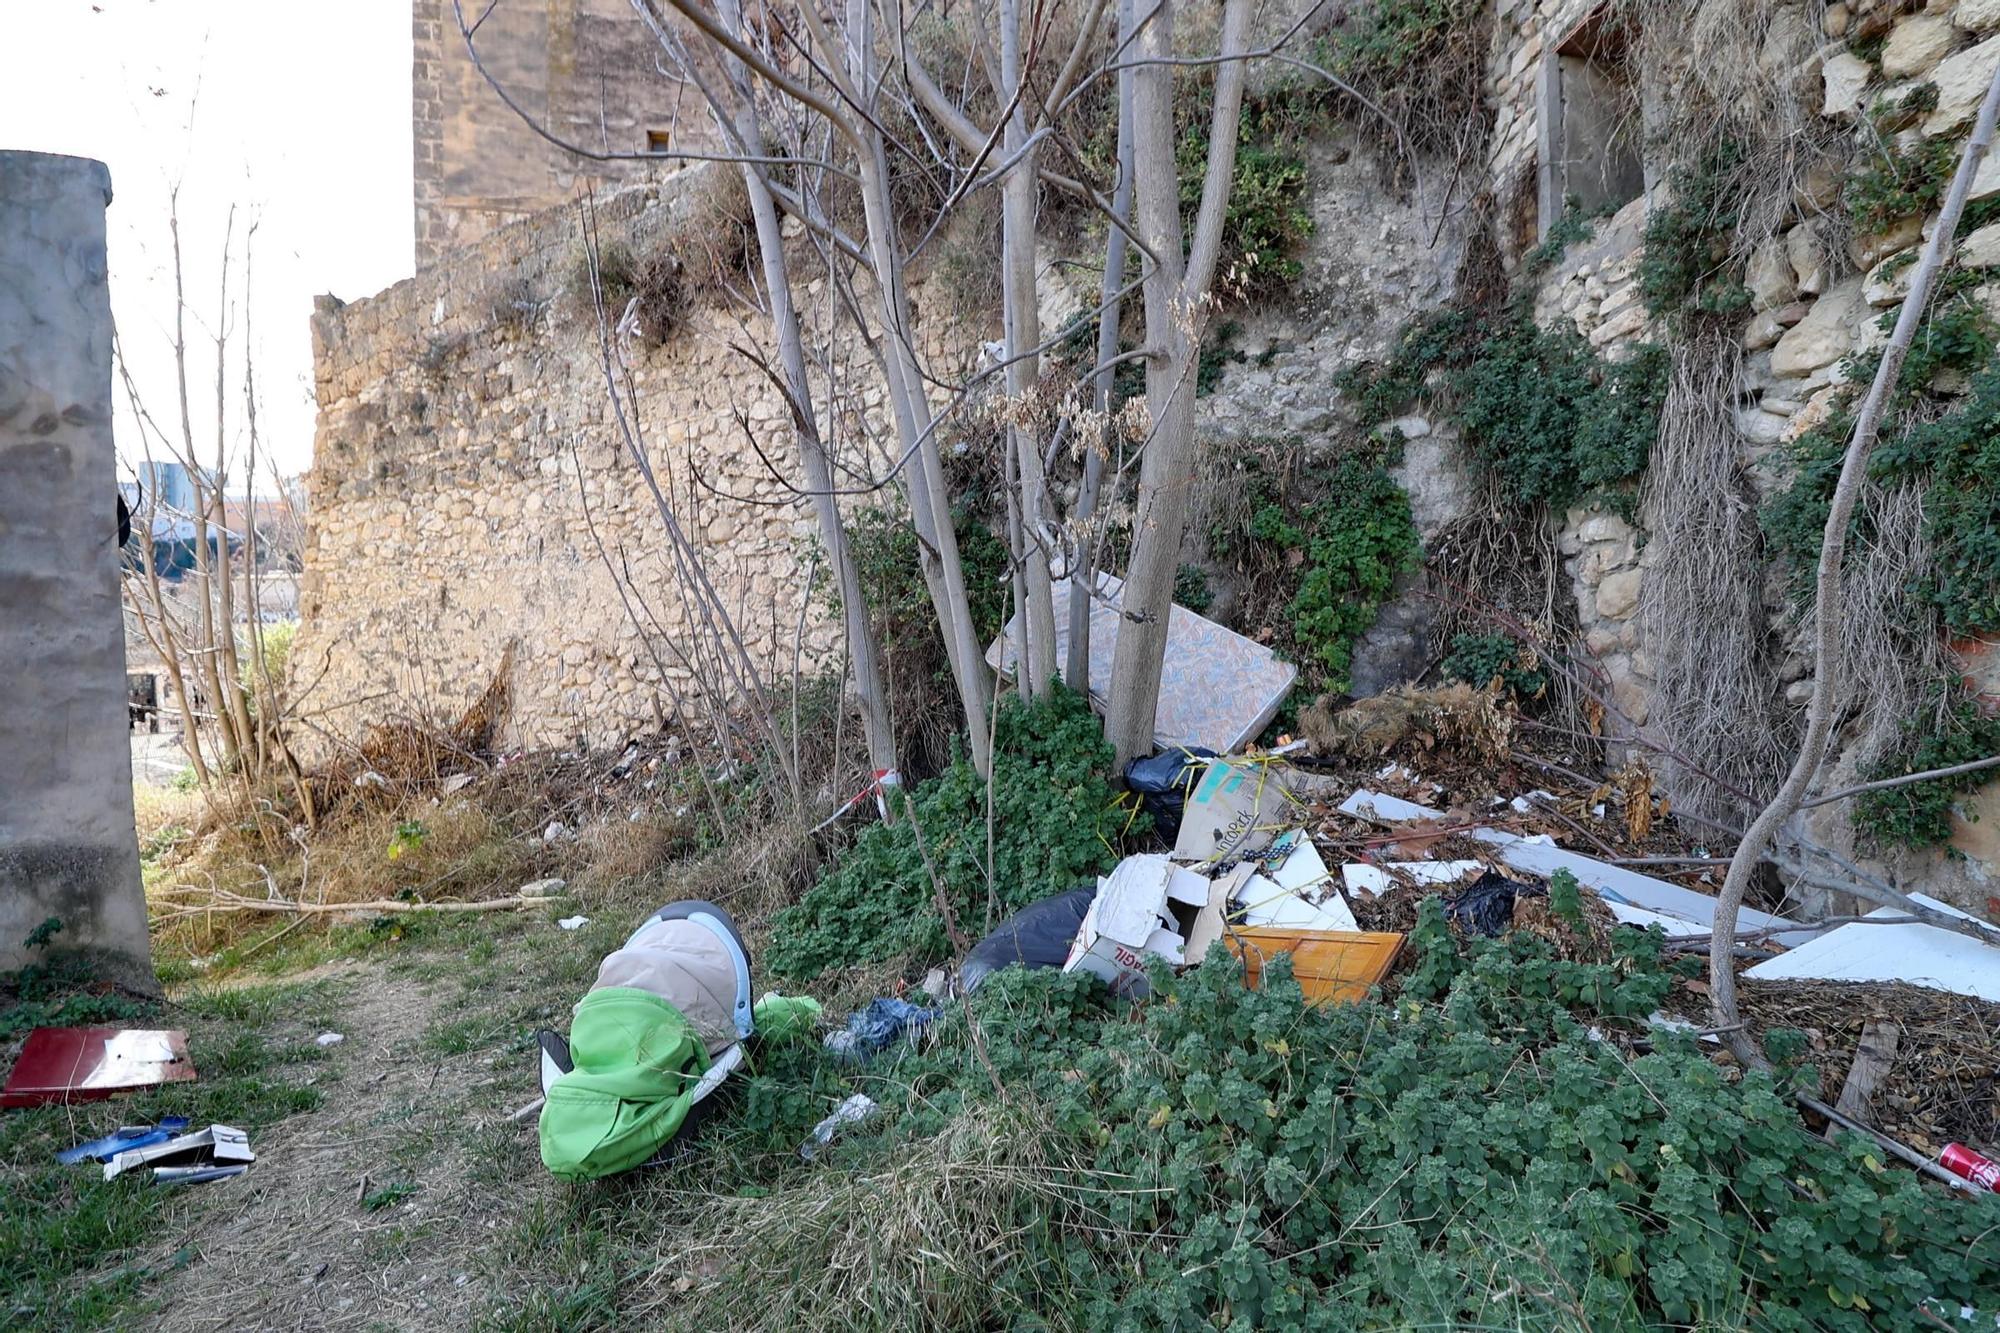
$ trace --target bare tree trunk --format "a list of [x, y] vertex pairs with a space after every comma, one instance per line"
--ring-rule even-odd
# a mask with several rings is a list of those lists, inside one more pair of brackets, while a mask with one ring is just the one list
[[1760, 1066], [1765, 1061], [1753, 1037], [1740, 1027], [1733, 956], [1739, 910], [1751, 877], [1779, 829], [1796, 813], [1830, 746], [1841, 670], [1842, 568], [1848, 528], [1879, 432], [1880, 422], [1938, 278], [1950, 254], [1973, 179], [1992, 142], [2000, 106], [2000, 71], [1996, 71], [1889, 341], [1855, 423], [1825, 525], [1816, 578], [1814, 626], [1815, 680], [1799, 754], [1779, 791], [1751, 825], [1732, 858], [1715, 913], [1710, 955], [1710, 987], [1717, 1025], [1731, 1030], [1730, 1042], [1740, 1060]]
[[[1109, 422], [1115, 368], [1110, 364], [1118, 354], [1125, 270], [1129, 240], [1116, 222], [1131, 220], [1133, 201], [1134, 121], [1134, 68], [1123, 62], [1117, 76], [1117, 175], [1112, 206], [1115, 223], [1108, 227], [1096, 354], [1098, 371], [1094, 388], [1094, 408], [1107, 425], [1099, 441], [1086, 441], [1083, 476], [1075, 513], [1077, 558], [1072, 562], [1068, 610], [1069, 628], [1066, 680], [1072, 688], [1087, 694], [1090, 687], [1091, 607], [1097, 584], [1098, 530], [1097, 508], [1103, 471], [1112, 438]], [[1119, 0], [1117, 37], [1120, 50], [1129, 41], [1134, 23], [1134, 0]]]
[[1148, 403], [1153, 423], [1142, 461], [1135, 518], [1133, 554], [1121, 597], [1121, 620], [1106, 729], [1120, 767], [1152, 751], [1174, 579], [1186, 523], [1194, 464], [1194, 381], [1203, 324], [1231, 186], [1244, 77], [1243, 52], [1250, 0], [1228, 0], [1225, 7], [1204, 187], [1191, 249], [1183, 260], [1172, 92], [1173, 0], [1162, 0], [1137, 43], [1143, 63], [1134, 78], [1135, 168], [1139, 233], [1158, 260], [1144, 282], [1147, 338], [1155, 353], [1147, 362]]
[[179, 241], [176, 195], [170, 202], [169, 224], [173, 250], [176, 297], [174, 348], [185, 465], [193, 494], [192, 515], [196, 588], [198, 596], [198, 647], [192, 655], [194, 672], [206, 696], [221, 746], [221, 763], [225, 768], [234, 762], [238, 752], [228, 710], [221, 698], [222, 689], [214, 647], [216, 643], [212, 552], [208, 549], [212, 503], [209, 481], [203, 476], [194, 439], [188, 393], [184, 277]]
[[1038, 177], [1029, 134], [1023, 51], [1023, 11], [1020, 0], [1003, 0], [1000, 6], [1002, 97], [1012, 104], [1003, 135], [1003, 147], [1010, 159], [1020, 154], [1003, 183], [1003, 315], [1007, 364], [1005, 382], [1012, 403], [1008, 436], [1018, 478], [1018, 537], [1014, 557], [1022, 572], [1020, 605], [1023, 640], [1016, 670], [1031, 697], [1045, 696], [1055, 675], [1054, 620], [1043, 507], [1046, 485], [1038, 433], [1029, 423], [1028, 401], [1039, 380], [1039, 356], [1029, 355], [1040, 342], [1035, 266]]
[[[216, 409], [215, 469], [211, 499], [219, 542], [220, 578], [215, 582], [220, 630], [213, 642], [223, 696], [217, 707], [226, 714], [238, 753], [255, 758], [241, 662], [237, 651], [235, 593], [230, 571], [226, 502], [228, 450], [226, 407], [226, 354], [229, 318], [228, 281], [230, 243], [226, 232], [223, 253], [222, 272], [215, 333], [216, 357], [215, 405]], [[245, 786], [248, 791], [249, 774], [246, 768]], [[229, 222], [233, 232], [233, 208]]]
[[[791, 403], [801, 473], [809, 490], [820, 536], [834, 571], [842, 605], [844, 628], [871, 766], [876, 774], [895, 775], [899, 763], [876, 638], [835, 494], [834, 479], [819, 430], [777, 210], [764, 167], [748, 162], [741, 165], [760, 249], [772, 325]], [[767, 151], [748, 76], [740, 58], [723, 52], [733, 103], [728, 116], [742, 156], [763, 157]], [[738, 0], [721, 0], [721, 21], [740, 33], [743, 26]], [[895, 802], [885, 798], [881, 803], [885, 820], [893, 822]], [[720, 118], [726, 109], [718, 105], [712, 108]], [[883, 777], [884, 785], [895, 785], [892, 777]]]
[[[984, 778], [990, 771], [990, 754], [981, 724], [988, 700], [986, 670], [971, 618], [938, 447], [914, 347], [909, 303], [888, 192], [886, 152], [879, 129], [867, 122], [854, 131], [861, 146], [857, 154], [869, 249], [883, 314], [887, 384], [903, 453], [910, 458], [906, 470], [914, 525], [920, 538], [921, 560], [946, 642], [964, 713], [975, 770]], [[849, 83], [862, 90], [875, 85], [867, 11], [861, 0], [850, 5], [847, 57], [853, 64]], [[825, 48], [827, 61], [839, 63], [843, 53]]]

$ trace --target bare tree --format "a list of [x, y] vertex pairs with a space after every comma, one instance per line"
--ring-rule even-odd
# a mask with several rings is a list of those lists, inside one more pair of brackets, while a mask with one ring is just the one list
[[1950, 254], [1975, 174], [1992, 143], [2000, 107], [2000, 72], [1996, 70], [1947, 193], [1874, 378], [1858, 412], [1826, 520], [1816, 575], [1814, 614], [1814, 685], [1799, 753], [1780, 789], [1752, 823], [1732, 858], [1717, 905], [1710, 954], [1710, 987], [1717, 1025], [1732, 1029], [1731, 1045], [1744, 1061], [1763, 1062], [1754, 1040], [1739, 1024], [1734, 962], [1738, 914], [1751, 877], [1778, 832], [1799, 809], [1827, 754], [1833, 730], [1842, 669], [1842, 570], [1848, 529], [1878, 436], [1881, 420], [1938, 278]]
[[1152, 752], [1174, 579], [1187, 520], [1194, 471], [1195, 374], [1231, 187], [1245, 73], [1244, 55], [1250, 0], [1228, 0], [1223, 8], [1220, 57], [1208, 138], [1209, 152], [1191, 245], [1184, 248], [1173, 112], [1174, 0], [1159, 0], [1137, 35], [1141, 61], [1134, 78], [1134, 169], [1138, 230], [1153, 259], [1143, 281], [1147, 346], [1147, 398], [1153, 429], [1141, 462], [1131, 562], [1121, 597], [1122, 621], [1114, 660], [1113, 685], [1106, 728], [1121, 770], [1131, 759]]

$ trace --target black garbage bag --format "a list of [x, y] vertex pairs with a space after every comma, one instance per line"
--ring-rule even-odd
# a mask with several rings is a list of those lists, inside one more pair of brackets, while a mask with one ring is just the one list
[[1094, 881], [1034, 903], [1013, 914], [970, 950], [960, 968], [960, 982], [968, 992], [977, 988], [989, 974], [1014, 965], [1030, 968], [1058, 968], [1063, 965], [1097, 889]]
[[1133, 760], [1127, 767], [1124, 779], [1129, 790], [1140, 794], [1143, 807], [1152, 817], [1155, 830], [1164, 841], [1172, 843], [1178, 835], [1186, 798], [1210, 759], [1219, 757], [1213, 750], [1195, 746], [1170, 748], [1150, 757]]
[[1537, 896], [1547, 892], [1542, 887], [1517, 882], [1489, 870], [1447, 902], [1447, 915], [1468, 929], [1487, 937], [1497, 936], [1511, 927], [1514, 905], [1518, 896]]

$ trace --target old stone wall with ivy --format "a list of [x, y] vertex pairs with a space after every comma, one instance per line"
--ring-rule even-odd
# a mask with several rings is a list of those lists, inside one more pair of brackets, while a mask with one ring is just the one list
[[[312, 322], [318, 404], [300, 634], [292, 659], [295, 693], [325, 731], [350, 736], [383, 713], [412, 708], [455, 717], [505, 666], [512, 696], [508, 730], [517, 743], [614, 745], [659, 723], [690, 679], [694, 639], [680, 573], [648, 483], [630, 457], [609, 396], [577, 209], [571, 206], [509, 225], [376, 296], [346, 304], [322, 297]], [[691, 279], [700, 264], [741, 262], [738, 218], [720, 168], [695, 168], [599, 203], [600, 263], [613, 320], [638, 295], [640, 328], [611, 354], [638, 405], [633, 423], [693, 545], [767, 679], [788, 679], [799, 639], [808, 671], [839, 636], [821, 597], [808, 594], [814, 526], [810, 512], [757, 452], [788, 468], [789, 418], [778, 390], [731, 346], [764, 337], [760, 322]], [[882, 466], [891, 430], [879, 390], [867, 390], [821, 425], [857, 469]], [[956, 336], [933, 324], [943, 365]], [[830, 355], [850, 362], [864, 350], [843, 340]]]
[[[1660, 137], [1648, 142], [1647, 191], [1606, 217], [1564, 213], [1537, 249], [1519, 255], [1538, 326], [1573, 331], [1613, 363], [1720, 328], [1735, 339], [1734, 471], [1763, 531], [1763, 612], [1781, 641], [1770, 659], [1783, 693], [1776, 706], [1795, 715], [1812, 691], [1800, 578], [1811, 567], [1852, 405], [1871, 375], [1989, 79], [2000, 58], [2000, 7], [1987, 0], [1855, 0], [1851, 3], [1764, 6], [1763, 46], [1740, 55], [1792, 89], [1811, 117], [1821, 156], [1799, 166], [1777, 219], [1758, 218], [1765, 235], [1745, 245], [1752, 221], [1728, 191], [1752, 149], [1721, 139], [1686, 149]], [[1920, 644], [1911, 655], [1940, 663], [1936, 703], [1909, 720], [1907, 740], [1884, 753], [1857, 716], [1830, 785], [1989, 754], [1999, 729], [1981, 721], [2000, 700], [1993, 637], [1992, 487], [1972, 482], [1966, 462], [1991, 408], [1986, 397], [2000, 297], [2000, 164], [1990, 157], [1976, 179], [1955, 262], [1931, 305], [1874, 473], [1880, 488], [1922, 498], [1921, 563], [1908, 582], [1915, 624], [1935, 624], [1948, 652]], [[1665, 554], [1640, 513], [1598, 497], [1567, 510], [1560, 527], [1586, 651], [1607, 674], [1624, 723], [1656, 722], [1663, 684], [1645, 636]], [[2000, 867], [2000, 787], [1972, 781], [1850, 819], [1838, 808], [1815, 815], [1815, 835], [1844, 850], [1888, 860], [1959, 900], [1984, 907], [1988, 876]], [[1496, 172], [1534, 170], [1520, 145], [1532, 141], [1532, 66], [1577, 18], [1574, 5], [1543, 5], [1501, 36], [1495, 58]], [[1662, 7], [1631, 0], [1623, 8], [1639, 24], [1658, 19]], [[1853, 559], [1888, 561], [1872, 533]], [[1703, 5], [1678, 6], [1691, 29], [1707, 21]], [[1955, 465], [1961, 472], [1955, 492], [1933, 484]], [[1940, 859], [1930, 848], [1946, 843], [1958, 854]]]

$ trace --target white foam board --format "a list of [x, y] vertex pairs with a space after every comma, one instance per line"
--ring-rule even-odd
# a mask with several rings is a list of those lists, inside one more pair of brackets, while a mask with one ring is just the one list
[[1394, 871], [1404, 874], [1417, 883], [1454, 884], [1467, 875], [1480, 869], [1481, 862], [1460, 860], [1452, 861], [1394, 862], [1385, 868], [1363, 863], [1349, 863], [1342, 866], [1343, 880], [1348, 890], [1378, 896], [1392, 888], [1396, 882], [1389, 872]]
[[[1900, 981], [2000, 1003], [2000, 932], [1992, 932], [1993, 945], [1929, 925], [1851, 923], [1825, 933], [1744, 972], [1744, 977], [1760, 980]], [[1927, 895], [1911, 894], [1913, 899], [1928, 907], [1968, 920], [1967, 914]], [[1868, 916], [1892, 918], [1907, 915], [1899, 908], [1882, 908]]]
[[[1508, 867], [1543, 879], [1564, 868], [1609, 902], [1627, 904], [1712, 926], [1716, 904], [1714, 897], [1532, 840], [1491, 829], [1476, 829], [1469, 836], [1494, 846]], [[1382, 823], [1442, 819], [1443, 812], [1364, 789], [1353, 794], [1339, 808], [1344, 813]], [[1739, 911], [1739, 929], [1746, 931], [1800, 926], [1790, 919], [1745, 908]], [[1809, 929], [1791, 929], [1772, 937], [1781, 943], [1794, 947], [1815, 937]]]
[[1358, 924], [1347, 904], [1338, 894], [1330, 894], [1323, 903], [1314, 904], [1298, 894], [1287, 891], [1264, 875], [1252, 874], [1241, 889], [1242, 919], [1246, 925], [1273, 926], [1298, 929], [1356, 931]]

